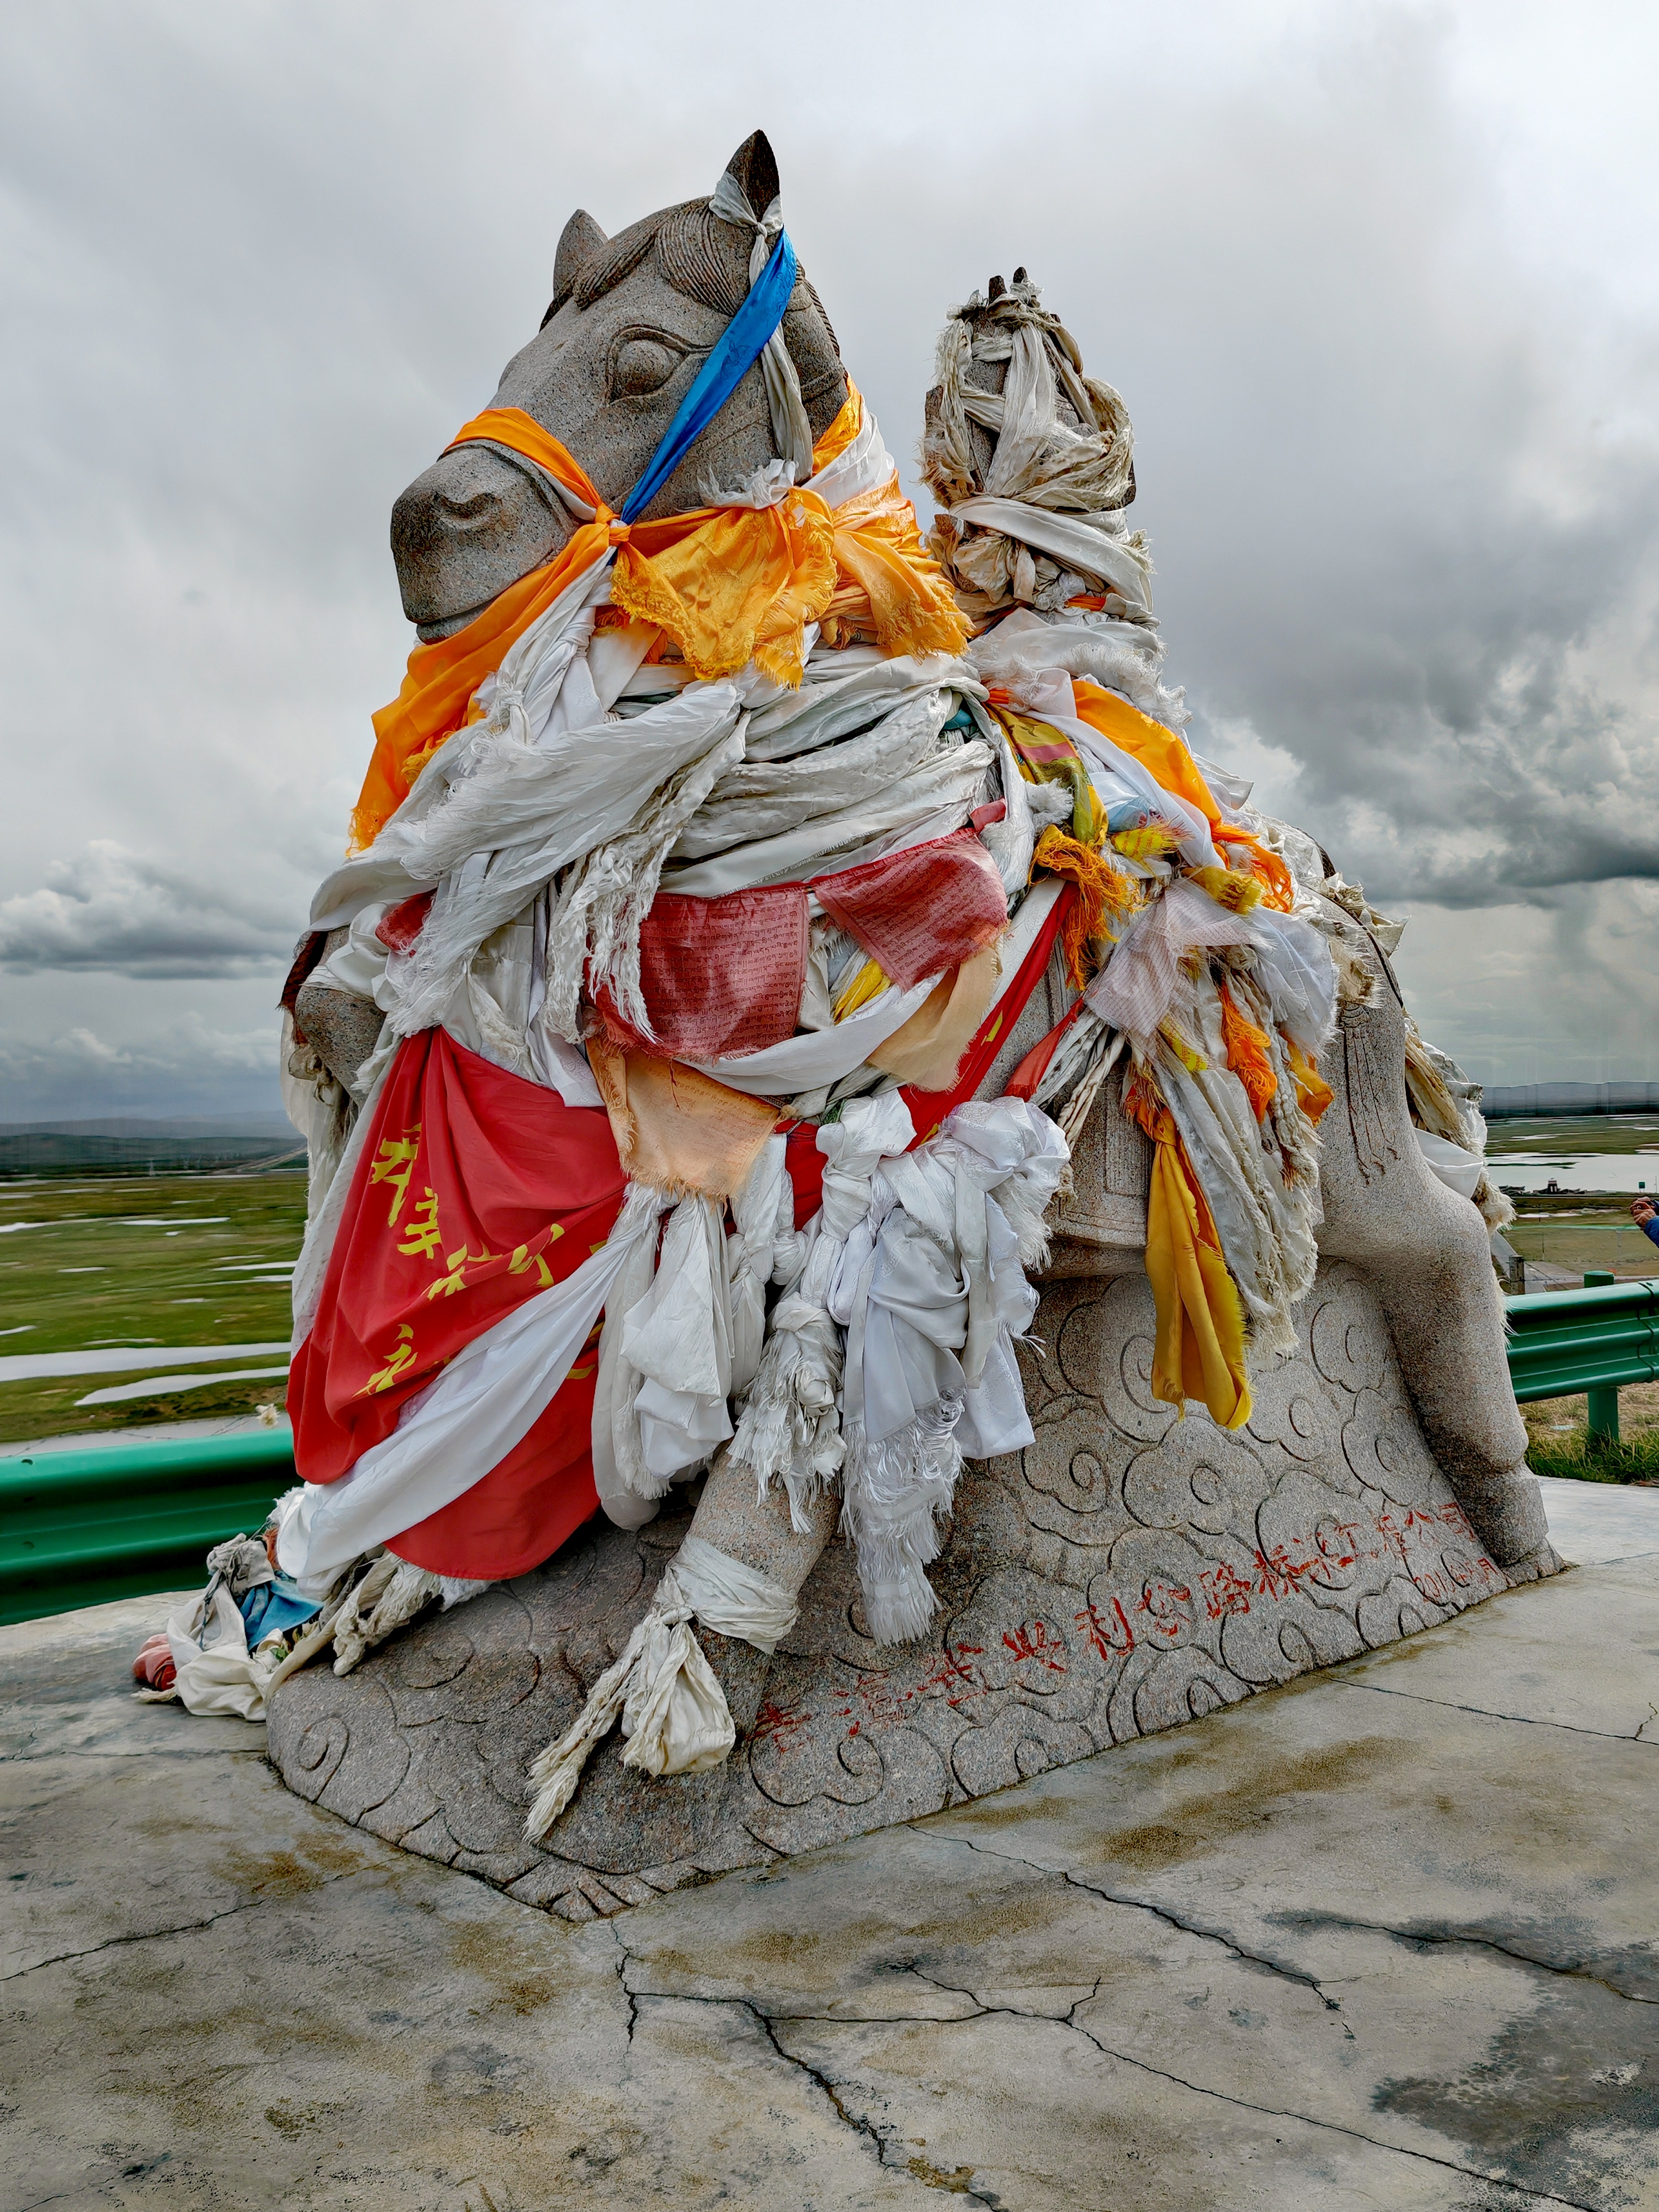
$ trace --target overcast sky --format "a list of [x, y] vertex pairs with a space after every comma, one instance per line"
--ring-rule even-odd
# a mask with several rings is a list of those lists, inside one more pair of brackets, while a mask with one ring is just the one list
[[315, 881], [337, 856], [379, 706], [395, 693], [409, 645], [386, 538], [391, 501], [479, 405], [542, 316], [562, 222], [581, 204], [609, 230], [711, 186], [737, 143], [761, 125], [777, 149], [790, 231], [908, 477], [940, 320], [971, 288], [1023, 261], [1132, 411], [1170, 681], [1186, 684], [1199, 749], [1258, 778], [1258, 799], [1310, 830], [1383, 909], [1408, 916], [1401, 978], [1423, 1026], [1484, 1081], [1659, 1074], [1659, 165], [1652, 115], [1659, 15], [1645, 0], [1431, 5], [1239, 0], [1024, 9], [975, 3], [561, 6], [550, 0], [53, 2], [0, 18], [0, 353], [5, 804], [0, 807], [0, 1118], [247, 1109], [276, 1103], [273, 1000]]

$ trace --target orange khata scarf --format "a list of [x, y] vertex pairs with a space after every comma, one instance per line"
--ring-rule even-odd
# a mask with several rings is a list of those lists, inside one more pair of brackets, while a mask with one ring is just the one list
[[[801, 683], [805, 624], [823, 618], [832, 642], [862, 629], [889, 653], [959, 653], [969, 633], [940, 571], [925, 551], [911, 504], [902, 497], [896, 471], [885, 486], [832, 511], [811, 489], [795, 489], [772, 508], [710, 507], [630, 526], [622, 523], [561, 441], [520, 409], [489, 410], [467, 422], [450, 446], [486, 441], [524, 455], [594, 511], [549, 563], [516, 580], [453, 636], [413, 648], [398, 698], [373, 715], [376, 744], [351, 821], [350, 852], [368, 848], [440, 745], [469, 719], [475, 693], [518, 638], [611, 547], [617, 550], [611, 598], [625, 615], [658, 627], [699, 679], [734, 674], [752, 659], [770, 677], [793, 687]], [[815, 473], [843, 453], [863, 425], [863, 400], [849, 380], [848, 402], [814, 448]]]
[[1161, 787], [1188, 802], [1205, 816], [1214, 842], [1249, 848], [1251, 872], [1261, 884], [1264, 903], [1286, 914], [1292, 908], [1294, 888], [1289, 869], [1279, 856], [1267, 850], [1253, 833], [1224, 820], [1216, 799], [1182, 738], [1145, 714], [1121, 696], [1086, 678], [1073, 680], [1073, 690], [1077, 718], [1142, 763]]

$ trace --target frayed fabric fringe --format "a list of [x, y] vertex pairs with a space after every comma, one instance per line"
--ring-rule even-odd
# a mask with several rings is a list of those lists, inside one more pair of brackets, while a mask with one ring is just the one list
[[664, 1588], [674, 1582], [672, 1567], [665, 1576], [653, 1606], [634, 1631], [622, 1655], [599, 1678], [573, 1728], [538, 1757], [529, 1772], [534, 1796], [524, 1831], [527, 1841], [540, 1842], [571, 1802], [589, 1754], [620, 1717], [627, 1743], [621, 1763], [653, 1775], [700, 1771], [722, 1763], [735, 1741], [735, 1730], [724, 1693], [693, 1633], [689, 1607], [665, 1599]]
[[842, 1333], [825, 1310], [795, 1294], [785, 1294], [773, 1310], [758, 1370], [738, 1421], [731, 1454], [732, 1462], [754, 1472], [761, 1497], [775, 1480], [782, 1482], [790, 1502], [792, 1525], [799, 1534], [809, 1533], [809, 1509], [839, 1474], [846, 1453], [837, 1409], [843, 1362]]
[[908, 1643], [924, 1632], [938, 1607], [924, 1570], [940, 1552], [939, 1522], [951, 1508], [963, 1458], [954, 1434], [964, 1405], [960, 1395], [943, 1398], [897, 1432], [872, 1445], [858, 1424], [849, 1428], [843, 1480], [843, 1526], [854, 1550], [867, 1628], [878, 1644]]
[[378, 1558], [349, 1595], [336, 1619], [334, 1634], [334, 1673], [340, 1677], [351, 1672], [372, 1650], [443, 1594], [441, 1577], [402, 1561], [387, 1552]]

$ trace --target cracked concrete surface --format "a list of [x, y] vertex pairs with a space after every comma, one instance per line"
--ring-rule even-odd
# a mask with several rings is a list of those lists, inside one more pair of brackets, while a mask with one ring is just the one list
[[1199, 2212], [1199, 2209], [1659, 2207], [1659, 1928], [1652, 1840], [1659, 1803], [1659, 1495], [1552, 1485], [1557, 1547], [1588, 1564], [1346, 1666], [939, 1815], [574, 1927], [343, 1824], [283, 1790], [263, 1761], [261, 1729], [132, 1703], [122, 1678], [130, 1650], [167, 1601], [125, 1603], [0, 1632], [5, 1843], [0, 2207], [407, 2208], [456, 2212], [733, 2203], [789, 2212], [927, 2204], [943, 2195], [1012, 2212]]

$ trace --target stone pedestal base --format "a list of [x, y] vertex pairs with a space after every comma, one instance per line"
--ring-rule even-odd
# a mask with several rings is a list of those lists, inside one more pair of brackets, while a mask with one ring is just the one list
[[319, 1666], [289, 1680], [272, 1701], [270, 1753], [288, 1786], [368, 1830], [579, 1920], [688, 1882], [920, 1816], [1236, 1702], [1261, 1688], [1404, 1637], [1559, 1564], [1547, 1547], [1506, 1572], [1486, 1554], [1420, 1437], [1373, 1294], [1352, 1267], [1322, 1265], [1295, 1358], [1261, 1375], [1249, 1428], [1230, 1436], [1195, 1410], [1181, 1420], [1150, 1396], [1153, 1301], [1143, 1272], [1050, 1283], [1023, 1361], [1036, 1441], [1021, 1454], [964, 1470], [945, 1553], [930, 1572], [941, 1604], [930, 1638], [895, 1652], [869, 1640], [848, 1553], [834, 1541], [805, 1585], [799, 1623], [773, 1659], [705, 1635], [740, 1734], [731, 1759], [715, 1772], [654, 1781], [621, 1767], [616, 1736], [597, 1753], [546, 1850], [522, 1842], [530, 1759], [571, 1723], [592, 1681], [618, 1653], [690, 1522], [684, 1508], [632, 1534], [596, 1523], [544, 1571], [403, 1632], [344, 1680]]

